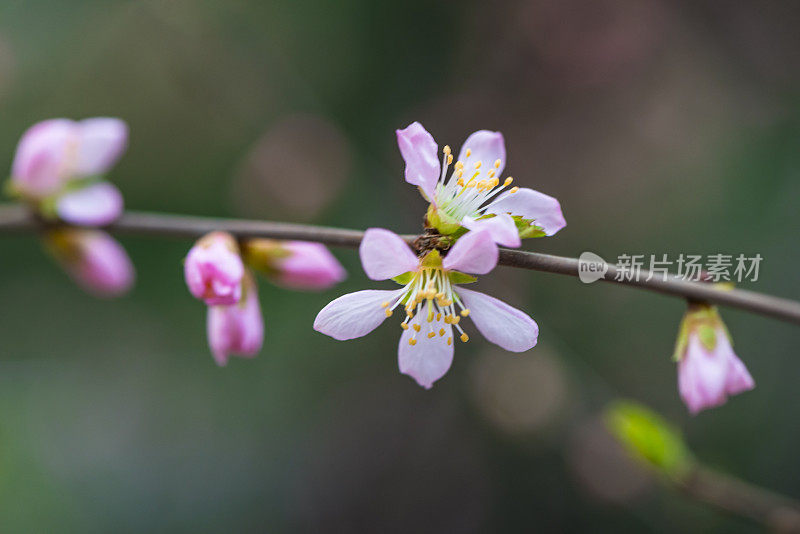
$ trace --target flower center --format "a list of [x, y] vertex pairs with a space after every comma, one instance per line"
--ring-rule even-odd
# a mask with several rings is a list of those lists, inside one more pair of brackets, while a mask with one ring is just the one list
[[[449, 146], [444, 146], [443, 151], [442, 172], [436, 188], [436, 202], [439, 208], [456, 220], [460, 220], [467, 216], [481, 216], [485, 210], [488, 201], [507, 188], [513, 181], [513, 177], [508, 177], [501, 183], [497, 172], [503, 162], [499, 159], [486, 165], [480, 160], [472, 164], [468, 169], [462, 161], [456, 161], [452, 173], [447, 177], [449, 167], [454, 160]], [[515, 193], [520, 189], [516, 186], [509, 189], [508, 193]], [[467, 158], [471, 157], [472, 150], [467, 148], [465, 152]]]
[[[459, 324], [461, 317], [469, 316], [470, 310], [464, 306], [448, 276], [448, 272], [440, 267], [427, 267], [421, 266], [413, 275], [410, 281], [405, 285], [401, 294], [392, 301], [387, 301], [382, 303], [386, 316], [390, 317], [398, 306], [403, 305], [407, 315], [401, 325], [404, 330], [413, 329], [409, 344], [416, 345], [418, 336], [424, 335], [429, 338], [444, 337], [447, 332], [440, 322], [451, 325], [457, 329], [463, 342], [467, 342], [469, 338]], [[446, 341], [448, 345], [452, 344], [452, 337], [449, 336]], [[417, 316], [417, 321], [411, 322]]]

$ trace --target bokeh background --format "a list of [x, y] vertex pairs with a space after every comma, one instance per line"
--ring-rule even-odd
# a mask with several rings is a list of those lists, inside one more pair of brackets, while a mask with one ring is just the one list
[[[268, 339], [260, 357], [217, 368], [205, 344], [205, 306], [191, 298], [182, 280], [181, 261], [191, 242], [163, 239], [123, 238], [139, 272], [136, 289], [119, 301], [94, 300], [72, 285], [32, 236], [0, 236], [0, 529], [4, 532], [621, 532], [754, 532], [754, 525], [716, 513], [665, 488], [621, 454], [597, 418], [606, 402], [617, 397], [636, 398], [662, 413], [684, 431], [696, 456], [716, 468], [795, 497], [800, 496], [798, 328], [729, 309], [723, 314], [759, 387], [718, 409], [690, 418], [678, 397], [671, 351], [684, 304], [676, 299], [552, 275], [499, 268], [479, 286], [531, 313], [541, 326], [540, 346], [523, 355], [505, 354], [479, 338], [458, 347], [452, 371], [429, 392], [396, 371], [397, 325], [390, 321], [366, 338], [341, 344], [310, 329], [323, 304], [344, 292], [383, 285], [366, 280], [353, 250], [334, 251], [351, 274], [339, 288], [303, 295], [260, 283]], [[794, 1], [656, 0], [580, 0], [469, 2], [94, 0], [6, 0], [0, 4], [0, 168], [9, 169], [17, 139], [29, 125], [44, 118], [112, 115], [128, 120], [132, 133], [129, 152], [111, 174], [132, 209], [308, 222], [355, 228], [381, 226], [407, 233], [418, 231], [425, 204], [405, 182], [393, 130], [419, 119], [441, 143], [457, 147], [472, 130], [487, 128], [504, 132], [509, 152], [508, 171], [517, 181], [560, 198], [569, 224], [556, 238], [526, 242], [530, 250], [574, 256], [587, 249], [610, 259], [624, 253], [762, 254], [761, 278], [747, 288], [800, 299], [798, 232], [800, 225], [800, 4]]]

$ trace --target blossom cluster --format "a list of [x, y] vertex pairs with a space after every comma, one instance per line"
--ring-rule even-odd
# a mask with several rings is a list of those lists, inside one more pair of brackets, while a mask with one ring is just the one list
[[[511, 352], [526, 352], [538, 344], [539, 326], [528, 314], [486, 294], [465, 287], [493, 270], [498, 263], [499, 247], [520, 247], [524, 239], [554, 236], [567, 225], [558, 200], [544, 193], [514, 184], [514, 178], [503, 175], [507, 160], [503, 134], [481, 129], [468, 137], [456, 156], [447, 144], [440, 150], [432, 135], [418, 122], [396, 132], [398, 146], [405, 163], [405, 182], [417, 187], [428, 206], [423, 215], [425, 233], [411, 243], [387, 229], [369, 228], [358, 249], [366, 276], [375, 281], [393, 280], [400, 288], [363, 290], [337, 297], [318, 313], [312, 328], [337, 340], [350, 340], [367, 335], [396, 313], [399, 317], [398, 369], [427, 389], [444, 376], [452, 365], [455, 344], [470, 340], [469, 323], [489, 341]], [[133, 286], [134, 267], [122, 246], [101, 228], [114, 222], [124, 211], [121, 191], [103, 178], [126, 151], [129, 128], [118, 118], [94, 118], [81, 121], [54, 119], [35, 124], [21, 137], [6, 190], [45, 222], [44, 240], [46, 247], [75, 281], [93, 294], [119, 296]], [[347, 274], [337, 260], [321, 243], [238, 238], [226, 232], [212, 232], [198, 239], [184, 260], [184, 279], [191, 295], [207, 304], [207, 339], [215, 362], [224, 367], [231, 356], [253, 357], [262, 349], [264, 326], [256, 279], [258, 274], [289, 290], [326, 290], [344, 279]], [[675, 352], [680, 396], [692, 413], [724, 403], [727, 397], [755, 387], [753, 379], [733, 351], [731, 339], [715, 307], [693, 302], [683, 319]]]

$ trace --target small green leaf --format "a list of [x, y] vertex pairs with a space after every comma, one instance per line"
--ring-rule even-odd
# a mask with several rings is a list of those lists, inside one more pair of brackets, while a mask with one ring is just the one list
[[546, 234], [542, 228], [535, 225], [533, 219], [524, 219], [520, 216], [512, 216], [520, 236], [521, 239], [532, 238], [538, 238], [546, 236]]
[[716, 346], [717, 342], [717, 338], [716, 331], [712, 327], [707, 324], [703, 324], [698, 327], [697, 334], [700, 341], [703, 346], [709, 351], [713, 351]]
[[453, 235], [461, 229], [460, 221], [450, 216], [444, 211], [440, 209], [435, 209], [433, 205], [430, 204], [426, 214], [426, 219], [431, 228], [435, 228], [441, 235]]
[[692, 459], [680, 433], [659, 415], [641, 404], [630, 401], [616, 401], [606, 408], [604, 416], [607, 428], [620, 442], [632, 456], [668, 476], [682, 476], [691, 465]]
[[420, 263], [421, 267], [428, 268], [442, 268], [442, 260], [441, 255], [438, 250], [435, 249], [428, 252], [425, 256]]
[[452, 271], [448, 273], [449, 280], [453, 284], [467, 284], [476, 282], [477, 278], [471, 275], [464, 273], [456, 271]]
[[392, 278], [392, 280], [401, 285], [407, 285], [413, 278], [415, 273], [412, 271], [407, 272]]

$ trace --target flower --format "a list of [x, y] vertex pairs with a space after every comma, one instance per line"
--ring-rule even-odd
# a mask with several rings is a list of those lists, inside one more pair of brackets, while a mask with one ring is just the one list
[[295, 290], [320, 290], [329, 288], [343, 280], [347, 276], [344, 268], [325, 246], [318, 243], [299, 241], [280, 241], [265, 239], [250, 239], [243, 244], [243, 255], [247, 264], [265, 274], [276, 284]]
[[715, 307], [704, 305], [692, 305], [683, 318], [674, 357], [678, 362], [678, 383], [680, 396], [693, 415], [704, 409], [719, 406], [725, 403], [729, 395], [735, 395], [754, 388], [755, 383], [745, 366], [733, 351], [729, 334]]
[[236, 303], [228, 305], [215, 305], [209, 306], [207, 316], [207, 329], [208, 343], [217, 364], [225, 367], [230, 356], [253, 357], [260, 351], [263, 343], [263, 321], [257, 291], [257, 287], [251, 275], [247, 274], [243, 281], [244, 289], [241, 299]]
[[13, 163], [10, 184], [11, 192], [27, 201], [47, 218], [59, 218], [71, 224], [87, 226], [101, 226], [110, 223], [121, 214], [123, 207], [122, 195], [116, 187], [100, 179], [119, 159], [127, 147], [128, 131], [127, 125], [120, 119], [99, 117], [82, 120], [78, 122], [67, 119], [51, 119], [36, 124], [27, 130], [19, 142]]
[[62, 228], [48, 231], [44, 241], [51, 252], [75, 281], [87, 291], [100, 297], [113, 297], [126, 293], [133, 285], [135, 278], [135, 271], [132, 263], [123, 247], [107, 233], [97, 230], [70, 228]]
[[454, 159], [450, 147], [445, 145], [441, 165], [438, 159], [438, 145], [420, 123], [414, 122], [405, 129], [396, 131], [399, 148], [406, 164], [405, 176], [406, 182], [417, 185], [430, 205], [427, 214], [427, 223], [445, 236], [466, 230], [486, 229], [497, 244], [514, 247], [520, 246], [520, 238], [551, 236], [567, 225], [557, 199], [529, 188], [509, 187], [514, 179], [508, 176], [501, 182], [500, 178], [506, 162], [506, 152], [502, 133], [484, 130], [476, 131], [468, 137], [463, 145], [449, 177], [447, 172]]
[[426, 389], [445, 374], [453, 362], [453, 328], [464, 343], [469, 339], [459, 322], [468, 316], [486, 339], [510, 351], [523, 352], [536, 345], [539, 327], [528, 315], [490, 296], [457, 286], [477, 280], [470, 274], [486, 274], [497, 265], [498, 249], [488, 231], [470, 232], [456, 241], [443, 258], [439, 250], [433, 249], [418, 257], [399, 236], [385, 229], [373, 228], [366, 231], [360, 247], [360, 257], [367, 276], [373, 280], [393, 279], [404, 287], [394, 290], [364, 290], [339, 297], [323, 308], [315, 318], [314, 329], [338, 340], [347, 340], [364, 336], [376, 328], [401, 305], [406, 315], [401, 324], [403, 330], [398, 349], [399, 371], [412, 377]]
[[184, 265], [185, 281], [192, 295], [210, 305], [229, 305], [238, 303], [242, 294], [242, 281], [245, 271], [236, 241], [231, 234], [221, 232], [211, 232], [196, 242], [187, 255]]

